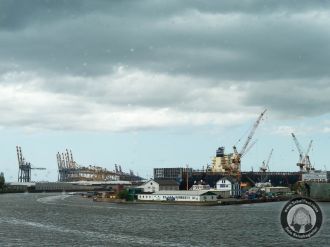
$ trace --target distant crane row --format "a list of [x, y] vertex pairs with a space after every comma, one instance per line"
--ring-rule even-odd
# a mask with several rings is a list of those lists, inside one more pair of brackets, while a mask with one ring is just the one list
[[111, 171], [99, 166], [92, 165], [86, 166], [79, 165], [74, 159], [71, 150], [66, 149], [64, 153], [60, 154], [58, 151], [57, 155], [58, 171], [59, 178], [58, 176], [58, 181], [65, 182], [70, 182], [83, 180], [84, 181], [102, 181], [117, 180], [121, 177], [132, 178], [137, 177], [131, 169], [128, 173], [123, 172], [121, 165], [115, 164], [115, 170]]
[[[122, 176], [126, 178], [132, 178], [130, 179], [138, 178], [138, 175], [135, 175], [133, 171], [129, 169], [129, 173], [123, 172], [120, 165], [115, 164], [115, 171], [110, 171], [102, 167], [89, 165], [90, 166], [81, 166], [74, 160], [73, 155], [71, 150], [66, 149], [64, 153], [60, 153], [58, 152], [56, 156], [58, 165], [58, 175], [59, 173], [58, 181], [67, 182], [82, 180], [104, 181], [107, 180], [118, 180]], [[22, 149], [20, 146], [16, 146], [17, 157], [19, 169], [18, 174], [18, 182], [31, 182], [31, 170], [46, 170], [46, 168], [37, 167], [33, 167], [31, 163], [26, 161], [22, 153]]]

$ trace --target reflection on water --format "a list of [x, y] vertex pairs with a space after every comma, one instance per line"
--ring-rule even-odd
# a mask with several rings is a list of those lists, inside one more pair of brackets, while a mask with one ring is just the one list
[[[104, 203], [96, 203], [78, 196], [72, 196], [64, 194], [7, 194], [0, 196], [0, 246], [273, 246], [274, 244], [286, 246], [327, 246], [330, 241], [329, 230], [330, 223], [326, 219], [320, 233], [311, 239], [305, 240], [297, 240], [289, 238], [280, 227], [279, 216], [284, 203], [280, 202], [263, 204], [209, 207], [158, 205], [124, 205]], [[323, 215], [330, 215], [330, 204], [322, 203]]]

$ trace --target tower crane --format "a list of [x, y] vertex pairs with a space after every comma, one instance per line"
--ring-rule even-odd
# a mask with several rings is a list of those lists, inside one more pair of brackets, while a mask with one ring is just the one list
[[309, 171], [313, 169], [313, 168], [310, 161], [309, 154], [310, 151], [312, 146], [313, 140], [311, 140], [308, 147], [306, 152], [303, 158], [302, 163], [305, 164], [306, 164], [306, 170]]
[[251, 150], [253, 146], [257, 143], [258, 140], [254, 140], [247, 148], [245, 152], [241, 155], [241, 158], [246, 155], [249, 151], [250, 150]]
[[270, 168], [269, 170], [269, 163], [271, 159], [273, 153], [273, 149], [271, 149], [270, 153], [266, 162], [265, 159], [262, 163], [262, 166], [260, 168], [260, 172], [262, 172], [261, 180], [261, 184], [265, 183], [267, 181], [268, 177], [267, 173], [265, 172], [269, 172]]
[[299, 159], [297, 165], [300, 169], [300, 171], [310, 171], [312, 168], [311, 163], [309, 157], [309, 153], [311, 149], [313, 141], [314, 140], [311, 140], [307, 149], [306, 153], [304, 153], [302, 148], [297, 138], [294, 133], [291, 133], [292, 136], [296, 146], [299, 153]]
[[262, 163], [262, 167], [261, 165], [260, 170], [262, 172], [266, 172], [270, 170], [269, 167], [269, 163], [273, 153], [273, 149], [272, 149], [268, 157], [267, 161], [264, 160]]
[[232, 170], [238, 172], [236, 173], [240, 173], [241, 169], [241, 159], [251, 148], [254, 143], [251, 144], [251, 146], [249, 146], [250, 143], [255, 133], [255, 132], [259, 125], [263, 117], [267, 110], [266, 108], [260, 115], [254, 124], [249, 134], [247, 139], [239, 153], [236, 147], [237, 146], [233, 146], [234, 153], [232, 159], [232, 166], [231, 168]]
[[[299, 153], [299, 160], [297, 164], [297, 165], [300, 164], [301, 164], [303, 157], [303, 153], [302, 148], [296, 137], [294, 133], [291, 133], [292, 136], [296, 146]], [[302, 166], [301, 168], [303, 168]]]

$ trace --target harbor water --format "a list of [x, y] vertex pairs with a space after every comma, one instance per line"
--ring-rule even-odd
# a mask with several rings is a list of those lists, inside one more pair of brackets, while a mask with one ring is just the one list
[[63, 194], [27, 194], [0, 194], [0, 246], [110, 246], [276, 246], [330, 246], [330, 216], [330, 203], [319, 203], [323, 213], [323, 224], [319, 233], [310, 239], [304, 240], [297, 240], [289, 237], [283, 230], [280, 223], [280, 213], [285, 202], [264, 203], [244, 205], [220, 206], [209, 207], [201, 206], [159, 205], [97, 203], [85, 198]]

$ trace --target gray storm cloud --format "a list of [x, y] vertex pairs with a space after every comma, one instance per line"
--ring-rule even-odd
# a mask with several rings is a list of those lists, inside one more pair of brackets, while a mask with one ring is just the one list
[[[0, 67], [1, 103], [0, 112], [8, 118], [0, 122], [3, 126], [27, 124], [33, 128], [47, 128], [51, 122], [51, 128], [88, 128], [80, 122], [95, 118], [99, 120], [103, 130], [108, 122], [119, 120], [115, 130], [134, 128], [144, 128], [193, 123], [200, 124], [214, 123], [226, 124], [216, 115], [246, 112], [238, 120], [251, 117], [252, 113], [265, 107], [282, 116], [290, 117], [301, 116], [316, 116], [329, 113], [330, 72], [328, 68], [330, 51], [330, 37], [328, 33], [330, 26], [330, 3], [323, 1], [191, 1], [187, 2], [177, 1], [34, 1], [0, 1]], [[17, 116], [12, 114], [23, 104], [26, 110]], [[37, 123], [34, 119], [39, 112], [44, 113]], [[74, 118], [73, 124], [63, 123], [70, 117]], [[30, 102], [24, 102], [24, 97], [30, 98]], [[232, 122], [233, 117], [229, 117], [228, 123]]]

